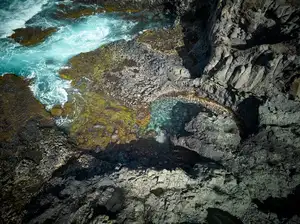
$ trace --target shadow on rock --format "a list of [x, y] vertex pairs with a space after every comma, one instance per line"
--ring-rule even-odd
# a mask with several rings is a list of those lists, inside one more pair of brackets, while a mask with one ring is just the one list
[[257, 205], [259, 210], [263, 211], [265, 213], [269, 213], [269, 212], [277, 214], [277, 215], [280, 220], [285, 219], [289, 219], [293, 217], [295, 215], [300, 216], [299, 203], [300, 205], [300, 185], [298, 185], [293, 191], [293, 192], [286, 197], [284, 198], [273, 197], [269, 197], [265, 200], [262, 203], [259, 199], [254, 199], [253, 202]]
[[252, 134], [254, 134], [258, 132], [259, 122], [259, 106], [263, 103], [259, 99], [253, 96], [250, 96], [241, 102], [237, 107], [237, 114], [239, 115], [243, 122], [244, 128], [244, 137], [246, 137]]
[[177, 50], [179, 55], [183, 59], [183, 64], [189, 71], [193, 79], [194, 78], [199, 77], [203, 72], [206, 66], [209, 62], [212, 50], [212, 44], [210, 35], [213, 24], [215, 19], [214, 18], [217, 11], [218, 0], [214, 0], [212, 1], [194, 1], [191, 3], [190, 10], [184, 13], [181, 19], [181, 25], [183, 29], [184, 37], [184, 47]]
[[[251, 39], [247, 40], [246, 44], [242, 45], [238, 45], [234, 46], [236, 48], [240, 50], [246, 50], [253, 47], [258, 45], [271, 44], [275, 44], [289, 41], [297, 38], [297, 32], [299, 32], [299, 28], [291, 31], [290, 33], [285, 33], [286, 31], [281, 27], [285, 27], [284, 26], [273, 10], [267, 10], [265, 14], [266, 17], [274, 23], [273, 25], [269, 27], [265, 27], [264, 25], [268, 25], [269, 24], [259, 25], [253, 34]], [[291, 21], [295, 18], [296, 14], [296, 12], [294, 16], [294, 14], [291, 14], [289, 21]]]
[[161, 144], [153, 139], [141, 139], [127, 144], [110, 144], [103, 152], [87, 151], [83, 152], [83, 156], [85, 154], [91, 155], [93, 159], [88, 163], [87, 168], [83, 168], [81, 164], [75, 159], [53, 173], [53, 176], [60, 176], [64, 178], [71, 176], [80, 181], [88, 179], [98, 175], [109, 174], [123, 167], [133, 170], [145, 170], [149, 168], [157, 170], [174, 170], [179, 167], [193, 177], [195, 174], [194, 166], [197, 164], [202, 163], [212, 168], [221, 166], [214, 161], [201, 156], [197, 153], [181, 146], [174, 146], [167, 143]]
[[236, 217], [227, 212], [220, 209], [214, 208], [208, 208], [207, 211], [208, 211], [207, 220], [208, 224], [243, 224], [243, 222]]
[[179, 102], [173, 107], [172, 112], [172, 114], [170, 124], [170, 125], [174, 126], [168, 131], [173, 135], [184, 136], [188, 136], [193, 134], [188, 132], [185, 129], [186, 124], [188, 123], [194, 118], [201, 112], [206, 112], [210, 114], [212, 114], [212, 112], [203, 107], [199, 105], [190, 103]]
[[[152, 139], [141, 139], [128, 144], [118, 145], [110, 144], [105, 151], [98, 152], [90, 151], [84, 151], [79, 158], [73, 159], [53, 173], [52, 178], [44, 187], [42, 191], [26, 206], [26, 214], [23, 220], [26, 223], [43, 223], [51, 217], [51, 221], [55, 220], [63, 214], [71, 214], [76, 210], [76, 218], [81, 217], [83, 223], [88, 223], [94, 219], [94, 217], [105, 216], [113, 220], [122, 209], [124, 202], [124, 193], [122, 189], [115, 186], [109, 175], [116, 175], [119, 170], [122, 174], [122, 168], [126, 168], [132, 170], [144, 171], [149, 168], [156, 170], [174, 170], [180, 168], [184, 170], [189, 176], [196, 178], [202, 165], [207, 168], [216, 169], [220, 167], [217, 163], [183, 147], [171, 146], [167, 144], [160, 144]], [[64, 217], [72, 223], [72, 216], [66, 215]], [[64, 201], [64, 204], [69, 206], [56, 206]], [[78, 212], [83, 214], [78, 216]], [[50, 214], [46, 213], [50, 211]], [[96, 220], [102, 223], [102, 221]]]

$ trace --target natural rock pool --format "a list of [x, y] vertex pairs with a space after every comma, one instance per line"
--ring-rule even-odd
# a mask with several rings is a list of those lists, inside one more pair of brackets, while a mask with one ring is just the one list
[[[43, 104], [49, 108], [55, 105], [65, 103], [68, 99], [67, 89], [70, 88], [70, 81], [59, 78], [58, 70], [62, 68], [71, 57], [82, 52], [87, 52], [95, 49], [107, 43], [122, 39], [129, 40], [137, 34], [144, 30], [168, 25], [170, 21], [166, 18], [160, 15], [155, 17], [150, 13], [130, 13], [126, 12], [110, 13], [101, 8], [94, 6], [88, 6], [52, 0], [41, 0], [37, 1], [29, 0], [24, 1], [1, 1], [0, 4], [1, 11], [0, 16], [1, 23], [0, 32], [0, 74], [11, 73], [28, 78], [33, 80], [31, 88], [36, 98]], [[15, 38], [16, 41], [8, 37], [18, 28], [26, 28], [25, 30], [19, 30], [21, 36]], [[41, 36], [41, 43], [36, 37], [39, 33]], [[28, 43], [23, 47], [22, 42]], [[52, 31], [48, 33], [45, 31]]]

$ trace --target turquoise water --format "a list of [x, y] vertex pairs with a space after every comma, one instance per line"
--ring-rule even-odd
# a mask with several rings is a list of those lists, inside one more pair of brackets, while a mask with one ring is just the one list
[[[12, 1], [0, 1], [0, 18], [1, 22], [0, 35], [0, 74], [10, 73], [14, 73], [21, 76], [32, 79], [32, 83], [31, 88], [36, 98], [49, 108], [54, 105], [66, 103], [68, 96], [67, 92], [70, 87], [70, 82], [59, 78], [58, 73], [59, 69], [63, 67], [71, 57], [82, 52], [87, 52], [95, 49], [102, 45], [118, 40], [123, 39], [128, 40], [132, 38], [142, 30], [165, 26], [170, 23], [168, 19], [153, 20], [151, 15], [146, 16], [144, 20], [124, 19], [124, 14], [114, 13], [106, 13], [84, 17], [74, 20], [64, 20], [53, 17], [53, 13], [57, 8], [57, 3], [62, 1], [40, 0], [17, 0]], [[26, 26], [56, 27], [59, 30], [53, 34], [42, 43], [38, 45], [29, 47], [25, 47], [6, 37], [13, 33], [13, 29]], [[75, 3], [71, 3], [73, 8]]]
[[149, 130], [155, 130], [158, 134], [163, 130], [172, 135], [180, 135], [185, 134], [184, 130], [186, 122], [188, 122], [199, 113], [201, 109], [198, 105], [189, 103], [180, 99], [168, 98], [158, 100], [154, 101], [151, 105], [151, 118], [148, 127]]

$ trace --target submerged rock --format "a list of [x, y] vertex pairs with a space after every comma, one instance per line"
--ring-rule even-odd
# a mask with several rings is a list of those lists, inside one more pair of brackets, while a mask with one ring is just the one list
[[29, 46], [38, 44], [42, 42], [49, 36], [53, 33], [57, 31], [57, 29], [53, 27], [51, 28], [45, 28], [45, 29], [41, 27], [27, 27], [25, 28], [21, 28], [14, 30], [14, 34], [13, 34], [9, 37], [12, 38], [17, 42], [25, 46]]

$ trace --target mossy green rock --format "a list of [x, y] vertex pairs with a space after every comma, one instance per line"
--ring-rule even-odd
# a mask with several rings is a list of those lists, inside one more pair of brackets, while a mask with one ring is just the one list
[[154, 50], [160, 51], [164, 53], [170, 54], [174, 54], [178, 50], [184, 46], [184, 37], [183, 28], [179, 24], [174, 27], [170, 29], [149, 30], [145, 31], [142, 35], [139, 36], [137, 40], [142, 43], [144, 43], [148, 45]]
[[104, 148], [111, 143], [127, 143], [135, 139], [148, 124], [150, 117], [145, 114], [142, 115], [135, 110], [126, 107], [117, 101], [99, 93], [93, 92], [85, 92], [82, 96], [84, 100], [80, 104], [78, 109], [80, 111], [74, 118], [70, 128], [70, 136], [75, 139], [79, 146], [84, 149], [89, 149], [97, 147]]
[[124, 58], [118, 53], [118, 49], [113, 45], [106, 45], [94, 51], [80, 54], [70, 59], [69, 64], [71, 68], [62, 70], [60, 72], [61, 77], [71, 79], [73, 86], [81, 91], [81, 96], [72, 101], [74, 110], [78, 112], [74, 116], [70, 129], [70, 136], [75, 139], [80, 147], [86, 149], [96, 147], [104, 148], [110, 143], [126, 143], [137, 138], [141, 130], [146, 127], [150, 119], [149, 113], [138, 113], [136, 109], [126, 107], [123, 103], [116, 100], [100, 91], [95, 90], [95, 86], [105, 85], [102, 80], [104, 72], [111, 71], [116, 72], [122, 70], [124, 66], [131, 66], [136, 63]]
[[[101, 84], [102, 82], [102, 76], [104, 72], [109, 71], [120, 71], [126, 66], [131, 66], [136, 65], [135, 61], [122, 58], [116, 45], [110, 45], [103, 46], [99, 48], [94, 51], [80, 54], [74, 57], [69, 60], [70, 69], [63, 69], [59, 71], [61, 78], [72, 80], [73, 86], [82, 90], [86, 89], [86, 85], [85, 80], [87, 79], [94, 83]], [[84, 79], [82, 78], [84, 74]]]
[[[148, 125], [150, 120], [150, 113], [149, 109], [145, 109], [141, 110], [140, 107], [147, 106], [147, 102], [138, 101], [139, 93], [123, 95], [121, 89], [118, 85], [126, 85], [129, 90], [131, 83], [136, 89], [139, 84], [137, 80], [147, 79], [152, 71], [144, 71], [148, 65], [145, 66], [140, 63], [147, 59], [140, 59], [138, 55], [144, 56], [145, 52], [152, 55], [160, 51], [172, 54], [176, 51], [176, 47], [181, 47], [183, 44], [182, 30], [179, 25], [169, 30], [147, 31], [142, 38], [141, 36], [138, 42], [134, 41], [130, 42], [121, 41], [103, 46], [91, 52], [83, 53], [73, 57], [69, 60], [67, 69], [63, 69], [59, 72], [61, 77], [71, 80], [73, 87], [79, 90], [81, 94], [80, 99], [75, 99], [75, 110], [80, 112], [76, 113], [70, 128], [70, 134], [77, 142], [80, 147], [86, 149], [95, 147], [104, 148], [111, 143], [127, 143], [141, 136]], [[146, 47], [144, 43], [151, 45], [152, 50]], [[132, 104], [132, 99], [137, 99], [137, 103]], [[147, 85], [152, 88], [151, 82], [144, 87], [147, 89]], [[121, 81], [125, 76], [128, 82]], [[161, 39], [156, 41], [156, 37]], [[158, 70], [153, 69], [153, 73]]]
[[14, 40], [22, 45], [26, 46], [30, 46], [38, 44], [42, 42], [49, 36], [53, 33], [57, 31], [57, 29], [52, 27], [53, 28], [48, 28], [44, 29], [40, 27], [28, 27], [24, 28], [21, 28], [14, 30], [14, 34], [13, 34], [9, 37], [14, 39]]
[[107, 4], [103, 6], [94, 6], [96, 5], [91, 6], [85, 5], [81, 5], [75, 8], [70, 7], [70, 5], [63, 4], [59, 4], [58, 6], [58, 10], [55, 14], [56, 19], [57, 18], [64, 19], [77, 19], [84, 16], [88, 16], [107, 12], [118, 12], [131, 13], [138, 12], [141, 10], [134, 8], [121, 8], [114, 5], [108, 4]]
[[52, 124], [53, 122], [50, 115], [44, 108], [34, 97], [28, 86], [28, 82], [21, 78], [11, 74], [8, 74], [0, 77], [0, 141], [9, 141], [13, 139], [13, 137], [17, 135], [19, 131], [26, 123], [28, 121], [32, 119], [39, 121], [42, 124]]

